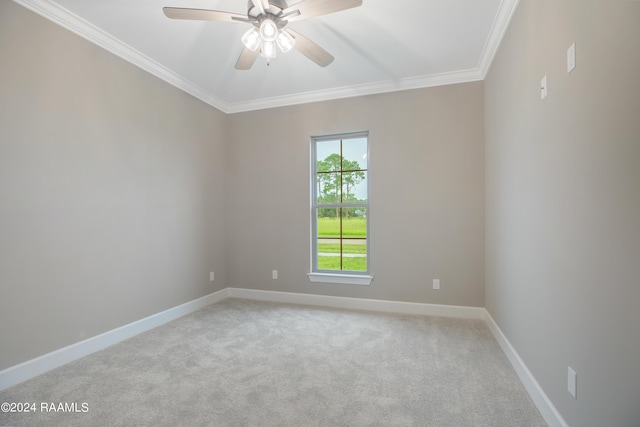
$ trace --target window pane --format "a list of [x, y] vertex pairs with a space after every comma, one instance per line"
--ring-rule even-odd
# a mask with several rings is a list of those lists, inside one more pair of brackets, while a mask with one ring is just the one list
[[367, 238], [367, 221], [365, 208], [342, 208], [342, 238]]
[[358, 271], [367, 271], [367, 248], [366, 239], [351, 240], [349, 239], [342, 239], [342, 246], [343, 250], [342, 255], [342, 264], [343, 270]]
[[355, 202], [360, 202], [367, 201], [367, 172], [363, 171], [357, 172], [344, 172], [342, 178], [342, 203]]
[[345, 160], [348, 160], [350, 163], [343, 165], [343, 170], [352, 170], [367, 169], [367, 137], [360, 137], [358, 138], [347, 139], [343, 140], [342, 152]]
[[340, 237], [340, 227], [339, 208], [321, 208], [317, 210], [317, 229], [318, 237], [321, 238], [333, 237], [338, 238]]
[[316, 141], [316, 157], [317, 165], [316, 167], [318, 172], [335, 171], [340, 171], [341, 166], [340, 149], [340, 140], [330, 140], [326, 141]]
[[317, 203], [340, 203], [341, 177], [341, 172], [329, 173], [317, 173]]
[[340, 239], [322, 239], [318, 238], [318, 269], [323, 270], [340, 270]]
[[333, 271], [354, 274], [369, 271], [368, 262], [368, 237], [367, 233], [368, 209], [368, 136], [361, 134], [346, 134], [312, 140], [314, 168], [313, 180], [314, 206], [312, 221], [315, 233], [313, 250], [315, 258], [312, 264], [319, 271]]

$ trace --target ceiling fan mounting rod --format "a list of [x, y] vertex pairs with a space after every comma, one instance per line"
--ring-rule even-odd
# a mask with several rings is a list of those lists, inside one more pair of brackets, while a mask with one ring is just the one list
[[255, 8], [251, 7], [253, 4], [250, 0], [249, 6], [249, 10], [246, 18], [242, 17], [231, 17], [235, 21], [249, 23], [259, 28], [265, 20], [269, 19], [277, 25], [278, 29], [283, 29], [289, 22], [283, 18], [291, 16], [299, 16], [301, 11], [297, 10], [289, 11], [285, 15], [278, 5], [274, 5], [278, 10], [277, 14], [265, 9], [260, 10], [258, 15], [255, 16], [250, 13]]

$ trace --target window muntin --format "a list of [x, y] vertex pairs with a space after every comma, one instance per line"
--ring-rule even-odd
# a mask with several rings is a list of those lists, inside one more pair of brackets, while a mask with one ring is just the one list
[[353, 133], [347, 134], [318, 137], [312, 138], [312, 272], [351, 274], [367, 274], [369, 270], [369, 207], [368, 184], [368, 133]]

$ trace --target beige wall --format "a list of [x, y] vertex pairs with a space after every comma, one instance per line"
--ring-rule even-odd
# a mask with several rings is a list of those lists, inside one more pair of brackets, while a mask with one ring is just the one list
[[[487, 219], [487, 279], [486, 306], [569, 425], [582, 427], [637, 426], [640, 419], [640, 332], [640, 281], [640, 3], [628, 1], [569, 0], [522, 0], [485, 82]], [[570, 74], [566, 74], [565, 51], [574, 40], [577, 47], [577, 68]], [[578, 372], [578, 400], [567, 393], [567, 366]], [[538, 83], [545, 73], [548, 77], [549, 96], [541, 102]]]
[[[483, 84], [479, 82], [234, 114], [229, 117], [230, 138], [228, 172], [228, 279], [231, 286], [283, 291], [416, 302], [476, 306], [484, 306], [484, 197]], [[370, 286], [310, 283], [306, 275], [310, 267], [310, 183], [310, 135], [369, 130], [370, 152], [369, 166], [370, 194], [371, 270], [374, 280]], [[441, 290], [433, 291], [431, 283], [433, 278], [441, 279]], [[271, 272], [279, 269], [279, 280], [271, 280]]]
[[[226, 285], [224, 236], [225, 154], [225, 118], [223, 114], [86, 41], [9, 1], [0, 1], [0, 370], [62, 347], [200, 297]], [[216, 272], [215, 288], [207, 279], [210, 269]]]

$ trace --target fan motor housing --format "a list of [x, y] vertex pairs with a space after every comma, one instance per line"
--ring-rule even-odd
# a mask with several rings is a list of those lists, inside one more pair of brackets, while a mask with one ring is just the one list
[[[289, 7], [284, 0], [269, 0], [269, 4], [270, 6], [267, 12], [276, 15], [281, 11]], [[248, 2], [248, 15], [253, 16], [258, 16], [258, 12], [255, 7], [252, 1], [250, 0]]]

